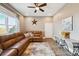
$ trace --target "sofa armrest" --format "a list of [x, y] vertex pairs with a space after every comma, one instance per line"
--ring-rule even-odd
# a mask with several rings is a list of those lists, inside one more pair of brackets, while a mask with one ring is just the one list
[[16, 56], [18, 54], [17, 49], [6, 49], [8, 50], [3, 51], [1, 55], [2, 56]]

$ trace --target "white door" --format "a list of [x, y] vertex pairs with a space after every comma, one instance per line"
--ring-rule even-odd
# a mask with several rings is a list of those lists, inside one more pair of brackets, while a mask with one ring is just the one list
[[45, 38], [52, 38], [53, 34], [53, 24], [51, 23], [45, 23]]

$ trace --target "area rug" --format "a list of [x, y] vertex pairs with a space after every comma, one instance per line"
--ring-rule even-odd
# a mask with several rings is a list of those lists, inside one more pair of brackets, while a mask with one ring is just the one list
[[55, 55], [53, 51], [49, 45], [48, 42], [36, 42], [34, 43], [30, 43], [30, 44], [23, 54], [21, 55], [26, 56], [55, 56]]

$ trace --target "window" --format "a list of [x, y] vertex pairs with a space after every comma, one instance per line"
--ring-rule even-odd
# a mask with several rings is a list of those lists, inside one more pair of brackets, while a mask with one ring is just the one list
[[17, 19], [16, 18], [8, 17], [8, 29], [9, 33], [16, 32], [16, 28], [17, 30], [16, 26], [17, 28], [17, 20], [16, 22]]
[[1, 13], [0, 14], [0, 34], [5, 34], [7, 31], [6, 26], [6, 22], [5, 24], [6, 20], [5, 22], [6, 19], [6, 16]]
[[0, 35], [2, 35], [12, 33], [19, 31], [19, 27], [17, 26], [19, 26], [19, 22], [17, 17], [12, 17], [7, 15], [3, 13], [0, 13]]

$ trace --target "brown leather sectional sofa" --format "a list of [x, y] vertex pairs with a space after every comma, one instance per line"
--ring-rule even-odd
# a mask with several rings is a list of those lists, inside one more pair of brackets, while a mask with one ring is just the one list
[[28, 45], [29, 45], [30, 41], [31, 40], [27, 37], [26, 39], [23, 33], [15, 33], [13, 34], [2, 36], [0, 36], [0, 48], [4, 49], [3, 50], [2, 54], [0, 55], [3, 56], [18, 56], [22, 54], [25, 50]]
[[24, 33], [16, 33], [8, 35], [0, 36], [0, 48], [4, 50], [3, 51], [1, 55], [2, 56], [20, 56], [25, 50], [28, 46], [30, 42], [32, 42], [39, 41], [37, 42], [42, 41], [44, 41], [42, 39], [43, 35], [42, 37], [42, 32], [40, 31], [31, 31], [32, 34], [33, 32], [33, 37], [26, 37], [25, 38]]

